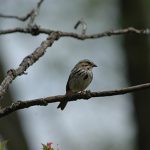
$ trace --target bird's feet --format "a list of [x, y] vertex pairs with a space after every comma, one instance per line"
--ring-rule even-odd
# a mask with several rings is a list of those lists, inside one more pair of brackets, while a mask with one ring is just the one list
[[85, 90], [87, 91], [81, 91], [80, 93], [85, 95], [85, 99], [87, 99], [91, 98], [91, 91], [89, 90]]

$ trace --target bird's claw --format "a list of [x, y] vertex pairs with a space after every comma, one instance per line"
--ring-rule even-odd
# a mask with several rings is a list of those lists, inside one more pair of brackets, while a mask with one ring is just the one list
[[80, 93], [85, 95], [85, 99], [87, 99], [91, 98], [91, 91], [89, 90], [85, 90], [87, 91], [81, 91]]

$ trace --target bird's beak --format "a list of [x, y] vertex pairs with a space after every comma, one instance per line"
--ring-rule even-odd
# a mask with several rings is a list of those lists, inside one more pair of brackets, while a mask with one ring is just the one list
[[93, 64], [93, 67], [99, 67], [95, 64]]

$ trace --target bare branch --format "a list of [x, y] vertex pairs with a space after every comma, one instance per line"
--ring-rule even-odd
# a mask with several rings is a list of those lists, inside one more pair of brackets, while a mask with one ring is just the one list
[[93, 39], [105, 37], [116, 35], [130, 34], [130, 33], [142, 35], [150, 35], [150, 29], [141, 29], [141, 30], [131, 27], [127, 27], [129, 28], [115, 30], [107, 31], [100, 33], [88, 35], [82, 35], [74, 33], [67, 32], [63, 32], [59, 33], [62, 35], [60, 36], [66, 37], [70, 37], [75, 38], [81, 40], [89, 39]]
[[48, 35], [52, 33], [53, 32], [58, 32], [56, 31], [47, 29], [41, 28], [37, 26], [36, 27], [37, 27], [36, 30], [36, 32], [34, 28], [34, 27], [28, 28], [30, 27], [23, 28], [17, 27], [12, 29], [0, 30], [0, 35], [14, 33], [23, 33], [35, 35], [43, 34], [47, 34]]
[[28, 25], [30, 28], [32, 26], [36, 17], [39, 13], [39, 10], [41, 5], [44, 0], [39, 0], [39, 3], [38, 1], [37, 5], [35, 9], [34, 8], [32, 12], [33, 12], [30, 17], [30, 19]]
[[0, 17], [7, 19], [16, 19], [21, 21], [25, 21], [30, 17], [33, 12], [33, 10], [32, 10], [24, 16], [20, 17], [18, 16], [8, 15], [0, 13]]
[[39, 0], [39, 2], [37, 4], [37, 9], [40, 9], [41, 5], [42, 4], [44, 0]]
[[49, 34], [53, 32], [59, 32], [60, 36], [63, 37], [70, 37], [75, 38], [80, 40], [93, 39], [105, 37], [116, 35], [130, 34], [130, 33], [134, 34], [145, 35], [150, 35], [150, 30], [149, 28], [145, 29], [138, 29], [131, 27], [126, 28], [122, 29], [112, 30], [99, 33], [88, 35], [79, 34], [71, 32], [65, 32], [53, 30], [42, 28], [41, 28], [37, 26], [36, 32], [37, 33], [33, 34], [33, 32], [32, 28], [23, 28], [17, 27], [13, 29], [0, 30], [0, 35], [12, 33], [26, 33], [34, 35], [44, 34]]
[[6, 76], [2, 82], [0, 86], [0, 97], [4, 95], [9, 86], [9, 85], [16, 77], [21, 75], [24, 74], [25, 71], [41, 57], [45, 53], [47, 48], [51, 46], [54, 42], [56, 40], [59, 38], [59, 33], [57, 32], [52, 32], [46, 40], [42, 42], [40, 46], [32, 53], [24, 58], [23, 61], [22, 61], [17, 69], [11, 69], [8, 71]]
[[31, 11], [24, 16], [21, 17], [12, 15], [8, 15], [0, 13], [0, 17], [8, 19], [16, 19], [21, 21], [25, 21], [29, 18], [31, 18], [29, 22], [31, 25], [34, 21], [36, 16], [37, 16], [41, 5], [44, 0], [40, 0], [37, 4], [36, 8], [31, 10]]
[[87, 91], [83, 93], [79, 93], [71, 95], [60, 95], [54, 96], [43, 98], [33, 99], [35, 100], [18, 101], [11, 104], [11, 105], [4, 108], [0, 110], [0, 117], [3, 117], [11, 113], [21, 109], [27, 108], [33, 106], [39, 105], [41, 106], [45, 106], [49, 104], [47, 103], [53, 103], [62, 101], [66, 100], [71, 101], [75, 101], [79, 99], [89, 99], [93, 97], [100, 97], [109, 96], [120, 95], [124, 94], [138, 91], [150, 88], [150, 83], [145, 83], [147, 84], [142, 84], [125, 88], [108, 91], [94, 92]]
[[83, 18], [82, 18], [75, 24], [74, 29], [76, 29], [81, 25], [82, 28], [81, 33], [83, 35], [85, 35], [87, 30], [87, 25]]

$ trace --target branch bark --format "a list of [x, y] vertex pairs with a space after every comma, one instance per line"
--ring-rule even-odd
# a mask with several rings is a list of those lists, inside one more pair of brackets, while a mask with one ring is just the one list
[[33, 10], [32, 10], [24, 16], [21, 17], [12, 15], [8, 15], [0, 13], [0, 17], [2, 18], [9, 19], [16, 19], [21, 21], [25, 21], [30, 17], [33, 12]]
[[22, 28], [18, 27], [11, 29], [0, 30], [0, 35], [14, 33], [24, 33], [34, 35], [44, 34], [48, 34], [48, 35], [53, 32], [59, 32], [60, 36], [63, 37], [70, 37], [81, 40], [92, 39], [100, 38], [105, 37], [116, 35], [128, 34], [132, 33], [133, 34], [146, 35], [150, 35], [150, 28], [144, 29], [137, 29], [133, 27], [124, 28], [124, 29], [111, 30], [107, 31], [94, 34], [88, 35], [89, 34], [83, 35], [85, 34], [79, 34], [72, 32], [65, 32], [53, 30], [42, 28], [41, 28], [38, 26], [37, 25], [35, 30], [35, 27], [31, 27], [30, 29], [30, 27]]
[[2, 82], [0, 86], [0, 97], [2, 97], [6, 92], [6, 91], [8, 88], [10, 84], [17, 76], [20, 76], [26, 73], [24, 72], [41, 57], [43, 56], [46, 51], [47, 48], [51, 46], [54, 42], [56, 39], [57, 41], [59, 37], [59, 33], [57, 32], [52, 32], [45, 41], [43, 41], [39, 47], [32, 53], [24, 58], [23, 61], [22, 61], [17, 69], [11, 69], [8, 71], [6, 76]]
[[49, 104], [47, 103], [53, 103], [63, 101], [65, 100], [70, 101], [75, 101], [79, 99], [85, 99], [87, 100], [93, 97], [102, 97], [109, 96], [120, 95], [124, 94], [138, 91], [150, 88], [150, 83], [145, 83], [147, 84], [142, 84], [125, 88], [119, 89], [108, 91], [104, 91], [94, 92], [86, 91], [82, 93], [79, 93], [71, 95], [60, 95], [43, 98], [40, 98], [32, 100], [30, 100], [18, 101], [11, 104], [11, 105], [4, 108], [0, 110], [0, 118], [5, 116], [11, 113], [21, 109], [27, 108], [33, 106], [38, 106], [36, 105], [45, 106]]

